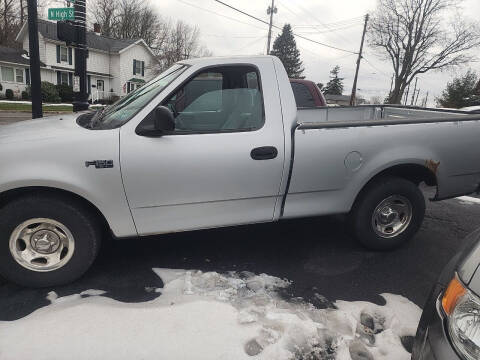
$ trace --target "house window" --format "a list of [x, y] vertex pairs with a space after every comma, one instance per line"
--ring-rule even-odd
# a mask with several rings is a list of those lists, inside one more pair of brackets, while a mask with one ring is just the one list
[[68, 72], [57, 72], [57, 84], [62, 84], [71, 85], [70, 77]]
[[142, 61], [138, 60], [134, 60], [134, 74], [135, 76], [137, 74], [142, 75]]
[[10, 82], [14, 82], [14, 69], [10, 67], [6, 67], [2, 66], [1, 68], [2, 80], [5, 81]]
[[15, 70], [16, 72], [16, 82], [19, 83], [24, 83], [24, 73], [23, 69], [17, 69]]
[[60, 47], [60, 60], [63, 62], [68, 62], [68, 49], [65, 47]]

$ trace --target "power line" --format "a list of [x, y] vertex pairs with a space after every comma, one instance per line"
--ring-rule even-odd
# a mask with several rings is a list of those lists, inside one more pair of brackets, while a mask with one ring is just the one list
[[[297, 2], [296, 5], [300, 10], [311, 18], [320, 23], [324, 28], [328, 28], [321, 20], [314, 16], [311, 12], [307, 10]], [[336, 34], [337, 36], [341, 38], [348, 43], [349, 42], [351, 42], [351, 39], [348, 39], [344, 37], [344, 36], [340, 34]], [[282, 2], [284, 1], [282, 0], [281, 0]], [[317, 29], [319, 28], [317, 27], [316, 27]]]
[[249, 38], [254, 39], [252, 38], [257, 38], [259, 37], [258, 33], [257, 35], [228, 35], [210, 34], [206, 34], [202, 32], [202, 36], [214, 37], [223, 38]]
[[318, 34], [329, 33], [337, 31], [344, 30], [354, 27], [356, 27], [360, 25], [360, 23], [355, 23], [357, 24], [352, 24], [350, 25], [337, 28], [333, 28], [320, 31], [319, 30], [313, 31], [309, 28], [305, 28], [305, 30], [297, 30], [297, 32], [300, 32], [308, 34], [314, 34], [312, 35]]
[[386, 75], [388, 74], [386, 73], [385, 72], [381, 70], [370, 62], [367, 58], [363, 57], [362, 57], [365, 62], [371, 67], [375, 70], [379, 72], [384, 76], [389, 79], [390, 79], [390, 75]]
[[263, 35], [259, 37], [258, 37], [252, 41], [244, 45], [240, 48], [233, 51], [236, 53], [243, 51], [245, 48], [249, 47], [258, 42], [261, 40], [263, 41], [266, 37], [267, 36]]
[[[356, 52], [344, 49], [323, 43], [306, 37], [296, 33], [291, 33], [295, 36], [301, 39], [326, 47], [340, 51], [346, 52], [348, 53], [357, 54]], [[219, 0], [214, 0], [214, 1], [242, 14], [263, 23], [266, 25], [270, 25], [268, 22], [261, 19], [257, 17], [245, 12]], [[271, 26], [277, 29], [281, 30], [283, 29], [275, 25]]]
[[258, 29], [264, 30], [264, 28], [262, 28], [253, 24], [241, 21], [235, 18], [230, 17], [219, 13], [212, 10], [201, 7], [183, 0], [177, 0], [180, 2], [186, 5], [205, 11], [216, 15], [242, 24], [254, 27]]
[[362, 18], [357, 18], [353, 19], [349, 20], [335, 22], [322, 24], [295, 24], [291, 26], [294, 27], [314, 27], [323, 26], [329, 28], [339, 27], [354, 24], [363, 24]]
[[230, 5], [219, 0], [213, 0], [231, 9], [243, 14], [247, 16], [263, 23], [267, 25], [269, 25], [269, 23], [257, 17], [245, 12]]

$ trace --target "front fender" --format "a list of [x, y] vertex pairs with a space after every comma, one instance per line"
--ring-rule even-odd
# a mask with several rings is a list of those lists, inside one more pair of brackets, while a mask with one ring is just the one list
[[[119, 134], [118, 129], [106, 131], [82, 131], [73, 135], [67, 134], [53, 138], [43, 138], [30, 141], [12, 141], [1, 146], [0, 171], [0, 193], [7, 191], [21, 188], [38, 186], [67, 191], [76, 194], [96, 206], [106, 219], [114, 235], [119, 237], [132, 236], [137, 234], [125, 194], [121, 177], [119, 157]], [[86, 167], [85, 162], [93, 160], [113, 160], [113, 168], [102, 168], [98, 169], [93, 166]]]

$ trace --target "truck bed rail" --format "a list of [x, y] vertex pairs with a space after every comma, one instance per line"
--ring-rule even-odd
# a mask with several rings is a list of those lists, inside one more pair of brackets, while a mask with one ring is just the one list
[[[323, 108], [311, 109], [309, 113], [307, 109], [300, 109], [297, 129], [342, 128], [372, 126], [401, 125], [411, 124], [434, 123], [456, 122], [463, 121], [480, 121], [480, 114], [475, 114], [458, 110], [442, 109], [432, 109], [408, 106], [380, 105], [366, 105], [368, 106]], [[302, 118], [307, 120], [302, 121]], [[315, 121], [309, 121], [311, 119]]]

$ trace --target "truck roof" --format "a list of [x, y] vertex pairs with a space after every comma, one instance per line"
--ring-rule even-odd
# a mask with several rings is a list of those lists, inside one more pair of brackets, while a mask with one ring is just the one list
[[236, 60], [240, 60], [243, 62], [247, 62], [250, 60], [270, 58], [272, 59], [276, 57], [269, 55], [248, 55], [250, 56], [242, 55], [236, 56], [227, 56], [211, 57], [195, 58], [179, 61], [180, 64], [194, 65], [203, 64], [217, 64], [220, 62], [227, 60], [227, 62], [232, 62]]

